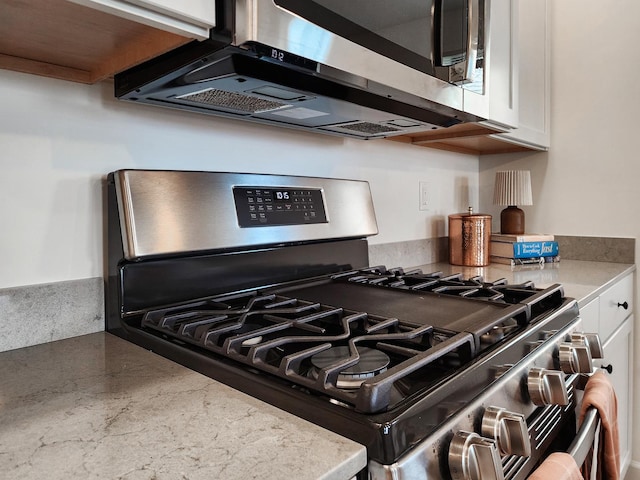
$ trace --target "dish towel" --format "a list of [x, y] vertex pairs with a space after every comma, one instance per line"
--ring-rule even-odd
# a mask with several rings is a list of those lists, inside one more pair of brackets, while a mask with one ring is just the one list
[[549, 455], [536, 469], [528, 478], [528, 480], [584, 480], [580, 470], [574, 459], [570, 454], [562, 452], [556, 452]]
[[[617, 397], [609, 379], [603, 372], [598, 371], [589, 378], [586, 385], [580, 412], [579, 421], [581, 425], [588, 407], [593, 407], [597, 409], [601, 422], [599, 445], [597, 456], [597, 470], [594, 477], [599, 480], [620, 480], [620, 453], [617, 411]], [[592, 474], [590, 462], [586, 462], [582, 467], [582, 475], [586, 478], [590, 478]]]

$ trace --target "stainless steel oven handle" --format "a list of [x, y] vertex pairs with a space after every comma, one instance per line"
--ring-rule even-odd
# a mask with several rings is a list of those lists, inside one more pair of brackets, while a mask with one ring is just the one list
[[532, 368], [529, 372], [527, 382], [527, 386], [530, 397], [533, 403], [538, 406], [551, 405], [568, 405], [569, 401], [567, 389], [564, 380], [564, 373], [560, 371], [543, 369], [544, 368]]
[[500, 457], [497, 446], [495, 441], [481, 436], [472, 432], [461, 431], [456, 433], [451, 441], [448, 458], [450, 471], [453, 480], [505, 480]]
[[512, 412], [500, 407], [491, 406], [486, 408], [482, 418], [481, 432], [483, 436], [496, 440], [499, 450], [502, 455], [516, 455], [528, 457], [531, 455], [531, 441], [528, 432], [527, 424], [524, 415]]
[[592, 447], [594, 447], [594, 451], [597, 452], [598, 446], [599, 431], [601, 427], [600, 418], [597, 411], [594, 407], [590, 407], [586, 413], [582, 424], [567, 452], [576, 459], [576, 464], [580, 466], [584, 463]]

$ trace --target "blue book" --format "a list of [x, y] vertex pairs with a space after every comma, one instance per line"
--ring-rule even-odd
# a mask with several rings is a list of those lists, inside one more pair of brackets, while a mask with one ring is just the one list
[[521, 258], [544, 257], [557, 256], [559, 253], [558, 243], [555, 241], [534, 241], [532, 242], [490, 242], [490, 254], [496, 256], [511, 258]]

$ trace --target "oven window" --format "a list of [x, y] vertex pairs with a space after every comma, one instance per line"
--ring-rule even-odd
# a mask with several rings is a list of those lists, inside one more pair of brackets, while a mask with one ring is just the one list
[[301, 2], [296, 0], [275, 0], [276, 4], [306, 19], [312, 23], [373, 51], [428, 74], [434, 75], [433, 59], [434, 55], [434, 0], [412, 0], [399, 3], [386, 0], [318, 0]]

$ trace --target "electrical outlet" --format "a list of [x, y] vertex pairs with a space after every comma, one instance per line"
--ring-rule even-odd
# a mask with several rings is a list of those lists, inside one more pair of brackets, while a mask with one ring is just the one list
[[424, 211], [430, 210], [432, 208], [430, 195], [431, 187], [429, 182], [425, 182], [421, 181], [419, 184], [419, 210]]

